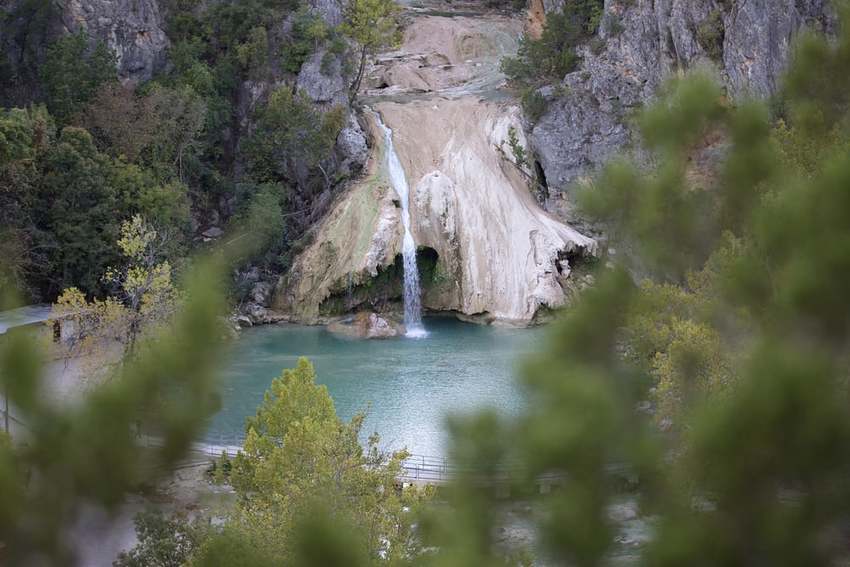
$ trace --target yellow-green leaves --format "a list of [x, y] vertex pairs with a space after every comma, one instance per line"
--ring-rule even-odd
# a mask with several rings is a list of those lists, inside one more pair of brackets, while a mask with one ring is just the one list
[[401, 40], [401, 33], [399, 25], [400, 6], [393, 0], [353, 0], [349, 3], [345, 20], [340, 29], [368, 51], [373, 52], [380, 48], [397, 46]]
[[[150, 483], [184, 456], [214, 408], [215, 371], [220, 350], [222, 296], [218, 287], [220, 263], [200, 260], [187, 281], [187, 300], [171, 326], [137, 357], [121, 367], [120, 372], [74, 405], [47, 401], [42, 389], [51, 386], [37, 360], [36, 343], [28, 333], [9, 333], [0, 344], [0, 383], [26, 433], [13, 444], [0, 446], [0, 541], [5, 543], [4, 558], [11, 564], [22, 565], [45, 561], [49, 564], [72, 564], [67, 537], [68, 527], [77, 521], [83, 506], [115, 508], [127, 492], [142, 483]], [[162, 441], [160, 448], [141, 448], [135, 442], [139, 425]], [[67, 306], [80, 304], [78, 292], [69, 292]]]

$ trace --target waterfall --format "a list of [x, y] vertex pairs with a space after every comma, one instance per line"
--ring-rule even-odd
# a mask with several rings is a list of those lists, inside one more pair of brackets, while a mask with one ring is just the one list
[[402, 249], [403, 261], [404, 309], [404, 321], [407, 337], [419, 338], [428, 336], [422, 323], [421, 310], [421, 294], [416, 256], [416, 245], [410, 227], [411, 223], [409, 205], [409, 188], [403, 168], [394, 149], [392, 138], [392, 131], [378, 118], [378, 122], [384, 132], [385, 138], [385, 148], [390, 181], [401, 202], [404, 233]]

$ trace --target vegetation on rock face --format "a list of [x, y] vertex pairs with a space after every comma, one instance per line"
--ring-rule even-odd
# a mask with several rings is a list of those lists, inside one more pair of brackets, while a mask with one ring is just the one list
[[118, 237], [121, 221], [139, 213], [159, 225], [171, 227], [175, 234], [172, 252], [178, 251], [188, 220], [186, 189], [179, 181], [162, 182], [148, 170], [99, 151], [92, 136], [85, 129], [69, 126], [57, 131], [53, 120], [42, 106], [27, 110], [14, 109], [0, 114], [0, 142], [3, 148], [0, 158], [0, 176], [4, 183], [0, 192], [3, 247], [8, 250], [6, 271], [14, 280], [37, 297], [52, 297], [64, 288], [75, 286], [87, 293], [102, 293], [105, 288], [100, 278], [108, 265], [116, 263], [114, 244]]
[[545, 24], [541, 35], [538, 39], [525, 34], [521, 40], [517, 56], [504, 58], [501, 65], [502, 70], [511, 82], [520, 87], [535, 87], [545, 83], [561, 82], [564, 76], [575, 69], [580, 59], [576, 50], [578, 46], [595, 35], [601, 22], [604, 4], [601, 0], [582, 0], [566, 3], [560, 12], [547, 13]]
[[712, 60], [722, 62], [723, 56], [724, 27], [723, 20], [723, 11], [719, 8], [711, 11], [709, 15], [697, 26], [697, 40]]
[[339, 106], [324, 113], [315, 109], [304, 94], [294, 94], [289, 87], [280, 87], [272, 93], [265, 108], [258, 113], [256, 128], [249, 143], [253, 171], [259, 181], [272, 181], [280, 178], [288, 171], [299, 167], [318, 168], [325, 177], [325, 185], [330, 188], [331, 180], [321, 163], [323, 159], [331, 150], [344, 123], [345, 109]]
[[97, 43], [93, 49], [89, 45], [89, 39], [82, 30], [57, 40], [47, 51], [46, 60], [40, 70], [47, 106], [53, 116], [61, 123], [67, 123], [71, 116], [94, 97], [96, 91], [102, 84], [117, 81], [115, 66], [115, 56], [104, 43]]
[[508, 137], [507, 142], [513, 156], [515, 164], [520, 168], [528, 166], [528, 156], [525, 147], [521, 145], [518, 138], [516, 128], [512, 126], [508, 128]]
[[351, 86], [351, 98], [354, 99], [359, 91], [365, 67], [367, 55], [373, 54], [379, 49], [398, 45], [401, 40], [401, 33], [399, 17], [401, 7], [393, 0], [351, 0], [348, 5], [346, 20], [342, 27], [342, 32], [356, 42], [360, 47], [359, 62], [358, 69]]
[[[114, 53], [82, 31], [60, 37], [50, 44], [34, 46], [26, 55], [6, 69], [15, 81], [35, 85], [24, 99], [27, 108], [4, 110], [0, 119], [0, 155], [2, 248], [11, 265], [5, 276], [32, 300], [52, 300], [63, 289], [74, 286], [89, 297], [101, 297], [107, 290], [98, 278], [116, 258], [112, 246], [121, 223], [136, 214], [175, 234], [174, 243], [189, 242], [190, 232], [222, 227], [262, 201], [268, 204], [272, 186], [276, 204], [266, 211], [279, 213], [258, 231], [273, 227], [279, 237], [267, 240], [268, 252], [252, 258], [264, 269], [281, 271], [288, 263], [287, 246], [306, 230], [317, 208], [325, 207], [329, 189], [341, 180], [334, 152], [336, 138], [347, 119], [347, 108], [325, 108], [293, 90], [303, 65], [317, 52], [323, 52], [322, 69], [348, 73], [349, 53], [341, 31], [330, 26], [315, 10], [298, 1], [253, 0], [205, 5], [194, 0], [172, 0], [167, 5], [170, 65], [146, 84], [119, 84]], [[397, 7], [391, 2], [353, 5], [345, 31], [370, 53], [397, 38]], [[59, 18], [58, 10], [37, 9], [40, 0], [26, 1], [6, 17], [3, 29], [18, 21], [31, 36], [46, 44], [51, 18]], [[16, 34], [10, 40], [27, 43]], [[190, 208], [196, 221], [190, 226]]]

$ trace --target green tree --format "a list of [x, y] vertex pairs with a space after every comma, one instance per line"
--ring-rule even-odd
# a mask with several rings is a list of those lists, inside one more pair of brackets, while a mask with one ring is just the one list
[[61, 123], [66, 123], [72, 115], [83, 110], [84, 106], [94, 95], [101, 84], [117, 80], [116, 63], [115, 56], [104, 43], [100, 42], [92, 47], [84, 30], [62, 37], [49, 47], [41, 70], [41, 80], [45, 92], [47, 105], [52, 115]]
[[207, 533], [203, 528], [182, 518], [168, 518], [161, 513], [145, 511], [138, 514], [134, 519], [138, 543], [128, 552], [122, 552], [114, 563], [114, 567], [181, 567], [187, 564]]
[[[239, 508], [225, 528], [232, 536], [244, 538], [265, 556], [301, 564], [298, 559], [315, 535], [306, 526], [341, 522], [357, 536], [347, 541], [353, 546], [346, 551], [354, 565], [358, 558], [367, 563], [408, 558], [415, 547], [412, 529], [413, 514], [404, 510], [421, 497], [413, 488], [400, 493], [394, 487], [405, 452], [386, 455], [378, 451], [378, 438], [373, 434], [365, 448], [361, 446], [360, 437], [364, 415], [358, 415], [346, 424], [338, 418], [326, 387], [316, 385], [314, 368], [302, 357], [296, 368], [284, 371], [282, 376], [274, 380], [255, 416], [248, 420], [244, 449], [232, 462], [230, 480], [239, 498]], [[200, 564], [215, 564], [211, 552], [202, 552]], [[214, 541], [209, 549], [218, 549]]]
[[116, 187], [110, 182], [114, 170], [110, 159], [97, 151], [91, 136], [85, 130], [67, 126], [52, 146], [45, 153], [42, 166], [43, 175], [38, 198], [43, 207], [39, 212], [38, 224], [49, 233], [55, 253], [51, 255], [51, 264], [48, 271], [42, 275], [41, 288], [48, 290], [57, 290], [76, 285], [88, 293], [102, 289], [99, 279], [107, 265], [116, 261], [114, 243], [118, 237], [118, 222], [116, 215], [123, 216]]
[[261, 181], [277, 181], [281, 179], [290, 179], [296, 182], [301, 181], [298, 171], [306, 168], [321, 172], [325, 187], [329, 188], [332, 182], [323, 163], [329, 158], [343, 124], [345, 112], [341, 106], [324, 113], [319, 112], [303, 93], [293, 94], [289, 87], [280, 87], [272, 93], [267, 104], [258, 112], [256, 129], [248, 144], [248, 153], [251, 157], [254, 175]]
[[522, 87], [536, 86], [542, 83], [562, 81], [565, 75], [575, 70], [579, 60], [576, 49], [580, 44], [588, 40], [597, 32], [603, 13], [603, 2], [599, 0], [580, 0], [565, 4], [561, 11], [547, 14], [541, 37], [535, 38], [527, 34], [521, 38], [517, 56], [504, 58], [501, 63], [502, 70], [511, 82]]
[[2, 276], [21, 293], [31, 296], [38, 294], [31, 284], [32, 273], [45, 269], [47, 250], [43, 245], [43, 238], [36, 220], [39, 206], [38, 193], [41, 177], [39, 162], [46, 149], [53, 141], [55, 131], [51, 117], [43, 107], [34, 107], [28, 110], [14, 109], [0, 113], [0, 255], [3, 259], [4, 268]]
[[121, 220], [140, 213], [159, 226], [170, 227], [172, 234], [170, 254], [180, 253], [183, 235], [188, 225], [188, 203], [186, 187], [178, 181], [160, 183], [150, 171], [99, 152], [90, 133], [78, 127], [65, 127], [57, 138], [39, 133], [33, 144], [33, 159], [15, 162], [16, 171], [26, 164], [29, 175], [15, 177], [15, 201], [23, 206], [29, 198], [32, 250], [39, 252], [37, 269], [31, 270], [28, 279], [44, 296], [53, 297], [62, 289], [74, 286], [89, 294], [104, 292], [103, 282], [99, 279], [109, 264], [115, 265], [118, 259], [114, 243], [118, 238]]
[[285, 44], [282, 49], [282, 60], [285, 69], [292, 73], [298, 73], [304, 63], [312, 53], [316, 52], [324, 42], [330, 37], [332, 32], [321, 16], [317, 15], [305, 6], [298, 10], [294, 15], [290, 41]]
[[142, 93], [116, 83], [105, 83], [99, 88], [85, 110], [79, 116], [79, 123], [92, 134], [103, 152], [149, 168], [162, 180], [171, 181], [175, 178], [184, 181], [185, 161], [193, 159], [197, 155], [206, 115], [206, 104], [190, 85], [171, 88], [155, 84], [146, 87]]
[[102, 278], [112, 293], [105, 298], [87, 301], [85, 295], [75, 287], [64, 290], [53, 306], [51, 318], [71, 326], [72, 332], [63, 337], [64, 356], [68, 357], [83, 354], [100, 354], [94, 362], [99, 365], [106, 365], [106, 351], [114, 340], [123, 346], [120, 361], [125, 361], [136, 353], [136, 347], [141, 338], [158, 335], [162, 327], [170, 322], [178, 306], [178, 293], [172, 281], [172, 269], [163, 252], [169, 240], [169, 232], [158, 232], [138, 214], [121, 224], [121, 236], [116, 243], [126, 263], [120, 268], [108, 267]]
[[350, 97], [353, 101], [358, 94], [364, 73], [367, 56], [382, 48], [396, 46], [400, 43], [402, 36], [400, 25], [400, 8], [394, 0], [352, 0], [348, 5], [345, 21], [341, 27], [341, 31], [359, 45], [360, 49], [358, 69], [350, 89]]

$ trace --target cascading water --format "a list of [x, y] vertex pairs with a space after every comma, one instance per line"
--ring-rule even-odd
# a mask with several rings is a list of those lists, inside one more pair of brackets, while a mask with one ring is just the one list
[[421, 294], [416, 256], [416, 245], [410, 228], [409, 193], [409, 188], [403, 168], [394, 149], [392, 138], [392, 131], [378, 118], [378, 122], [383, 130], [385, 137], [385, 148], [390, 181], [400, 200], [402, 209], [402, 220], [404, 231], [402, 250], [403, 262], [404, 308], [404, 321], [407, 337], [417, 338], [426, 337], [427, 333], [422, 323], [421, 310]]

